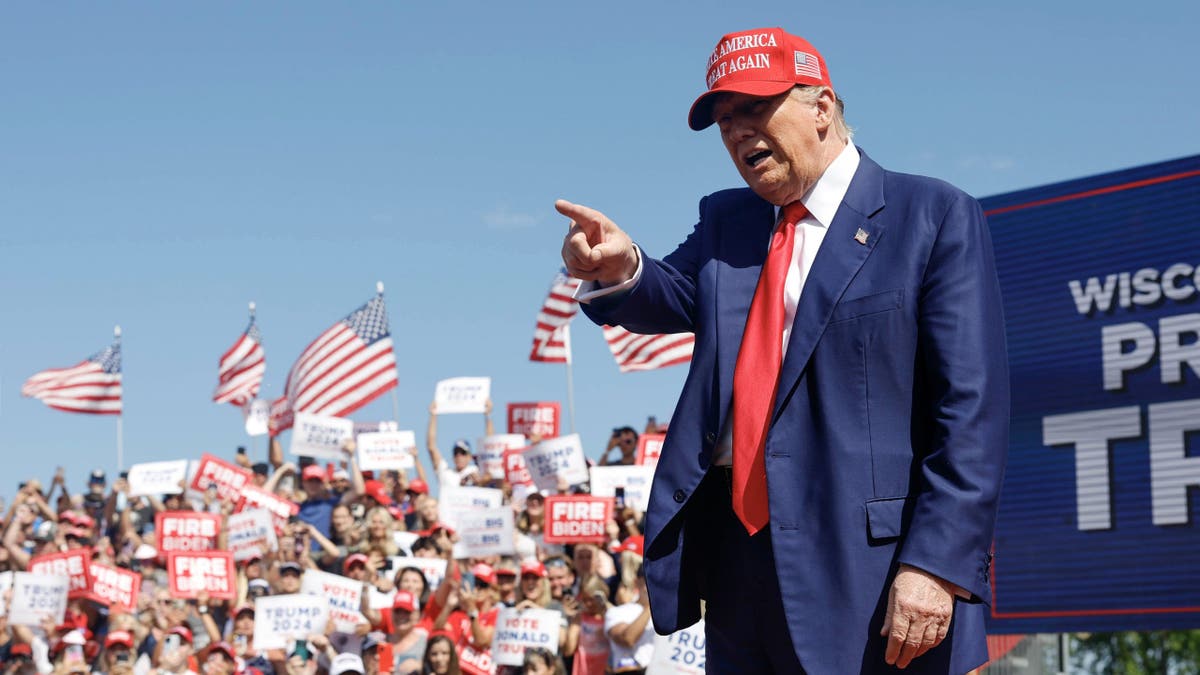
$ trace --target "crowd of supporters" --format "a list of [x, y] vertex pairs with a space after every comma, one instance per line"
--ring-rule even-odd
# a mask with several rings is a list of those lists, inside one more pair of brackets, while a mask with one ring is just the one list
[[[220, 601], [202, 592], [195, 598], [173, 597], [155, 531], [156, 513], [202, 511], [228, 519], [235, 505], [212, 490], [155, 496], [131, 496], [127, 479], [92, 471], [82, 492], [73, 492], [61, 468], [47, 487], [34, 478], [22, 484], [4, 514], [0, 572], [25, 570], [39, 556], [86, 548], [95, 562], [140, 573], [141, 589], [132, 607], [81, 598], [71, 600], [62, 621], [46, 620], [40, 625], [14, 625], [0, 615], [0, 665], [7, 674], [54, 673], [258, 675], [354, 675], [478, 672], [489, 656], [501, 607], [557, 611], [560, 621], [556, 647], [526, 649], [523, 666], [492, 666], [497, 673], [584, 674], [643, 672], [652, 657], [654, 642], [642, 570], [642, 513], [619, 502], [606, 526], [606, 544], [554, 544], [544, 541], [547, 493], [534, 490], [514, 496], [512, 486], [480, 469], [469, 440], [455, 441], [448, 462], [437, 444], [437, 407], [431, 405], [426, 447], [435, 474], [431, 480], [416, 456], [414, 476], [402, 471], [363, 472], [357, 466], [353, 440], [344, 443], [341, 463], [287, 462], [278, 439], [272, 439], [267, 462], [254, 463], [242, 449], [229, 459], [252, 473], [254, 484], [298, 505], [298, 513], [278, 530], [278, 544], [236, 563], [236, 598]], [[336, 632], [332, 621], [325, 632], [289, 641], [286, 648], [258, 651], [254, 644], [256, 599], [300, 592], [304, 575], [315, 569], [362, 582], [361, 619], [352, 632]], [[454, 558], [457, 533], [443, 522], [431, 482], [439, 495], [456, 486], [475, 485], [501, 489], [514, 516], [514, 554], [478, 558]], [[615, 429], [599, 463], [632, 465], [639, 432], [628, 426]], [[444, 577], [433, 584], [419, 565], [395, 566], [397, 556], [446, 560]], [[556, 493], [586, 493], [588, 486], [559, 484]], [[493, 434], [489, 403], [484, 434]], [[651, 418], [646, 429], [660, 431]]]

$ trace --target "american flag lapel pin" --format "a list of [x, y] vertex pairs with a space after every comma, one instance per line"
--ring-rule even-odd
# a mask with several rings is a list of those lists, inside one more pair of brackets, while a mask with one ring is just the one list
[[866, 245], [868, 241], [869, 234], [861, 228], [858, 228], [854, 238], [858, 243], [862, 245]]

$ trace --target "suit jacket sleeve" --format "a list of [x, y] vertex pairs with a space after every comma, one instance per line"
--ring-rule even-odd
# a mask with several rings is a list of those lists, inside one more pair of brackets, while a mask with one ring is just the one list
[[922, 284], [918, 320], [918, 365], [928, 390], [914, 396], [920, 407], [913, 414], [932, 420], [927, 437], [914, 440], [915, 469], [910, 486], [916, 497], [911, 523], [902, 543], [899, 562], [926, 570], [971, 592], [976, 600], [988, 600], [990, 553], [998, 495], [1004, 474], [1004, 458], [1008, 445], [1009, 399], [1006, 346], [1000, 292], [984, 215], [978, 201], [961, 194], [951, 205], [938, 230]]
[[647, 257], [643, 248], [643, 273], [637, 284], [626, 293], [601, 297], [581, 306], [586, 316], [598, 324], [620, 325], [634, 333], [655, 334], [694, 332], [696, 279], [703, 262], [701, 258], [706, 229], [703, 220], [707, 197], [700, 201], [701, 220], [683, 243], [662, 260]]

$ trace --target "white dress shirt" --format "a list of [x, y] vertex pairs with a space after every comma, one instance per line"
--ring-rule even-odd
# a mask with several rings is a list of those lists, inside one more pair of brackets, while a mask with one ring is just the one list
[[[787, 347], [801, 294], [808, 276], [829, 226], [842, 202], [860, 162], [860, 156], [853, 143], [848, 143], [813, 186], [800, 200], [810, 213], [798, 223], [790, 266], [785, 280], [784, 293], [785, 318], [781, 337], [783, 348], [782, 355], [786, 356]], [[632, 278], [622, 283], [607, 287], [600, 287], [594, 282], [584, 281], [576, 291], [575, 299], [585, 303], [602, 296], [626, 292], [639, 281], [642, 271], [642, 256], [638, 249], [638, 266]], [[730, 466], [732, 459], [732, 415], [726, 415], [726, 421], [714, 454], [713, 464]], [[776, 205], [775, 209], [778, 220], [780, 208]], [[763, 244], [769, 248], [770, 238]]]

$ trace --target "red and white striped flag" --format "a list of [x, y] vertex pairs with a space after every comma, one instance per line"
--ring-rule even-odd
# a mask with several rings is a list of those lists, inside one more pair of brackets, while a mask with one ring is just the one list
[[627, 372], [651, 370], [677, 364], [690, 362], [696, 337], [691, 333], [644, 335], [632, 333], [621, 327], [607, 325], [603, 327], [604, 336], [621, 372]]
[[213, 395], [214, 403], [230, 403], [241, 407], [256, 397], [260, 388], [265, 370], [265, 354], [261, 341], [261, 336], [255, 321], [252, 304], [250, 323], [245, 332], [233, 346], [222, 355], [219, 364], [219, 383]]
[[92, 414], [122, 414], [121, 360], [119, 330], [111, 346], [72, 367], [45, 370], [31, 376], [22, 387], [22, 396], [39, 399], [49, 407], [64, 411]]
[[362, 407], [399, 384], [383, 295], [381, 291], [377, 296], [325, 331], [306, 348], [291, 368], [285, 388], [285, 401], [275, 400], [272, 405], [272, 434], [291, 427], [293, 414], [299, 412], [331, 416], [345, 416]]
[[578, 310], [578, 303], [574, 298], [574, 294], [580, 284], [580, 280], [567, 276], [564, 270], [560, 270], [554, 279], [548, 295], [538, 314], [530, 357], [530, 361], [556, 363], [571, 363], [571, 354], [569, 336], [569, 325]]

